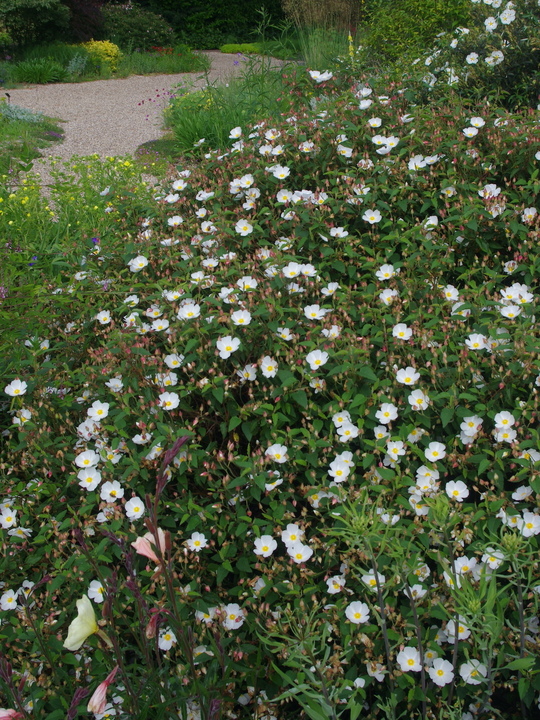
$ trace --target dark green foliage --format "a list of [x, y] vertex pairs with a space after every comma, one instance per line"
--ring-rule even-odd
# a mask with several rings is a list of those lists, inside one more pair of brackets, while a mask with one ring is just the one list
[[66, 39], [69, 33], [69, 27], [70, 13], [68, 7], [59, 0], [3, 0], [0, 4], [0, 25], [4, 25], [14, 44], [20, 46], [29, 45], [36, 42], [48, 42], [59, 39]]
[[153, 12], [134, 6], [129, 9], [118, 6], [108, 6], [103, 9], [104, 24], [102, 30], [102, 39], [109, 39], [124, 49], [133, 49], [148, 50], [155, 46], [170, 46], [175, 44], [175, 34], [173, 30], [161, 16]]
[[71, 38], [77, 42], [86, 42], [98, 36], [101, 30], [104, 21], [101, 9], [104, 0], [62, 0], [63, 4], [69, 8], [70, 14], [70, 22], [69, 20]]
[[374, 0], [370, 3], [368, 24], [369, 30], [368, 44], [372, 51], [386, 59], [396, 60], [403, 56], [416, 55], [427, 47], [439, 32], [451, 30], [460, 25], [467, 25], [469, 14], [470, 0], [402, 0], [398, 3], [387, 0]]
[[257, 24], [260, 19], [259, 10], [264, 7], [268, 13], [271, 24], [276, 24], [284, 19], [280, 0], [238, 0], [233, 3], [223, 0], [215, 0], [211, 3], [204, 0], [147, 0], [146, 4], [150, 9], [163, 15], [172, 26], [179, 37], [193, 46], [202, 49], [216, 48], [227, 42], [242, 42], [252, 38]]

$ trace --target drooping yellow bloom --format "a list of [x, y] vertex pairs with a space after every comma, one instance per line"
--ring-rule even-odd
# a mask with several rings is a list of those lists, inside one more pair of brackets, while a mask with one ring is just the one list
[[92, 604], [88, 596], [84, 595], [81, 599], [76, 601], [78, 615], [71, 623], [68, 629], [68, 635], [63, 645], [67, 650], [74, 651], [78, 650], [89, 636], [99, 631], [99, 629]]

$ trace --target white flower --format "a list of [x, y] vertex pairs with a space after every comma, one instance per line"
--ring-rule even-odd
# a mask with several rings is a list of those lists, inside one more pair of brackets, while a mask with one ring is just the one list
[[287, 447], [283, 445], [279, 444], [273, 444], [265, 451], [265, 455], [269, 457], [272, 460], [279, 463], [284, 463], [288, 461], [287, 452]]
[[423, 156], [418, 154], [409, 159], [408, 166], [409, 170], [417, 170], [422, 168], [426, 166], [425, 160]]
[[145, 507], [143, 502], [140, 498], [136, 496], [129, 500], [125, 505], [124, 509], [127, 517], [131, 520], [138, 519], [144, 515], [145, 511]]
[[401, 670], [404, 672], [419, 672], [422, 668], [420, 661], [420, 653], [415, 647], [404, 647], [398, 654], [396, 658]]
[[517, 317], [522, 313], [522, 309], [520, 306], [512, 305], [508, 305], [499, 308], [499, 311], [502, 316], [508, 319], [513, 319]]
[[405, 368], [399, 369], [396, 374], [396, 381], [402, 384], [407, 385], [413, 385], [420, 379], [420, 375], [414, 368], [409, 366]]
[[441, 658], [435, 658], [432, 665], [428, 670], [429, 676], [435, 684], [441, 687], [450, 683], [451, 683], [454, 677], [453, 666], [450, 662]]
[[437, 442], [431, 442], [428, 446], [425, 451], [425, 456], [429, 461], [436, 462], [443, 459], [446, 455], [446, 449], [444, 444]]
[[372, 209], [373, 210], [366, 210], [362, 216], [362, 219], [371, 224], [375, 224], [379, 222], [382, 218], [380, 211]]
[[344, 238], [348, 236], [348, 231], [347, 231], [342, 227], [334, 227], [329, 230], [331, 238], [332, 237], [339, 238]]
[[478, 62], [479, 57], [477, 53], [475, 52], [471, 52], [466, 56], [465, 61], [469, 64], [477, 64]]
[[15, 379], [4, 388], [4, 392], [9, 396], [14, 397], [25, 394], [28, 386], [26, 382], [18, 379]]
[[191, 302], [184, 302], [179, 309], [176, 317], [180, 320], [189, 320], [198, 318], [200, 315], [200, 307], [197, 303]]
[[392, 304], [395, 298], [399, 297], [399, 293], [394, 289], [385, 289], [379, 294], [379, 298], [384, 305], [388, 306]]
[[380, 281], [388, 280], [396, 276], [400, 272], [400, 268], [396, 269], [393, 265], [389, 264], [383, 264], [375, 273], [376, 278]]
[[328, 473], [334, 480], [334, 482], [339, 483], [345, 481], [348, 476], [349, 476], [351, 468], [348, 464], [337, 458], [332, 461], [329, 467]]
[[79, 486], [89, 491], [95, 490], [101, 481], [102, 478], [101, 473], [94, 468], [90, 468], [86, 469], [82, 469], [78, 472], [77, 477], [79, 480]]
[[490, 55], [485, 58], [485, 63], [491, 66], [495, 66], [503, 62], [504, 56], [501, 51], [493, 51]]
[[398, 323], [393, 327], [392, 332], [393, 337], [398, 339], [405, 340], [409, 340], [412, 336], [412, 330], [406, 324], [402, 323]]
[[309, 70], [309, 74], [315, 82], [320, 83], [328, 80], [333, 77], [333, 73], [327, 70], [322, 72], [319, 71]]
[[170, 354], [164, 357], [164, 361], [169, 368], [173, 369], [179, 367], [185, 359], [183, 355], [175, 354]]
[[297, 542], [301, 541], [301, 540], [304, 535], [304, 530], [300, 528], [297, 524], [288, 524], [285, 530], [282, 531], [281, 536], [282, 540], [286, 546], [290, 546]]
[[235, 228], [236, 231], [240, 236], [244, 237], [248, 235], [253, 232], [253, 227], [249, 221], [245, 220], [240, 220], [236, 223]]
[[129, 261], [128, 265], [129, 269], [133, 272], [139, 272], [148, 265], [148, 259], [144, 256], [141, 255], [136, 257]]
[[94, 580], [90, 583], [87, 595], [90, 599], [99, 604], [104, 601], [105, 590], [102, 584], [99, 580]]
[[223, 359], [226, 359], [230, 357], [230, 355], [238, 349], [240, 345], [240, 340], [231, 336], [225, 336], [218, 339], [216, 343], [216, 346], [219, 352], [219, 356]]
[[530, 208], [525, 208], [521, 216], [523, 222], [528, 224], [533, 222], [538, 212], [535, 207], [528, 207]]
[[95, 318], [99, 323], [103, 325], [107, 324], [111, 322], [111, 316], [109, 312], [107, 311], [100, 311], [95, 317]]
[[[458, 617], [457, 625], [455, 620], [453, 619], [448, 622], [446, 628], [446, 632], [448, 640], [451, 644], [455, 644], [457, 634], [457, 640], [464, 640], [470, 637], [471, 633], [470, 629], [466, 625], [462, 618]], [[459, 588], [461, 583], [457, 582]], [[455, 579], [459, 581], [458, 577]]]
[[261, 371], [264, 377], [272, 378], [276, 376], [278, 369], [278, 365], [276, 361], [272, 358], [266, 355], [261, 361]]
[[337, 149], [338, 154], [339, 154], [344, 157], [348, 158], [352, 157], [353, 152], [352, 148], [342, 145], [343, 144], [338, 144]]
[[529, 537], [540, 534], [540, 515], [529, 511], [523, 511], [523, 522], [520, 529], [521, 534], [525, 537]]
[[100, 491], [100, 498], [107, 502], [114, 502], [118, 499], [121, 499], [124, 495], [124, 490], [118, 481], [108, 481], [103, 484]]
[[294, 542], [294, 543], [287, 545], [287, 552], [294, 562], [298, 564], [305, 562], [310, 559], [313, 554], [313, 550], [308, 546], [299, 541]]
[[468, 338], [466, 338], [465, 343], [470, 350], [482, 350], [487, 348], [487, 338], [481, 334], [474, 333], [470, 334]]
[[0, 525], [3, 529], [7, 529], [13, 527], [17, 525], [17, 517], [16, 519], [17, 512], [15, 509], [9, 508], [2, 508], [0, 515]]
[[313, 305], [307, 306], [304, 309], [304, 314], [307, 319], [312, 320], [319, 320], [323, 319], [326, 314], [331, 311], [321, 307], [317, 304]]
[[208, 541], [204, 534], [198, 532], [194, 532], [189, 539], [185, 541], [186, 544], [190, 551], [197, 552], [208, 546]]
[[492, 32], [497, 28], [498, 24], [495, 18], [491, 16], [484, 21], [484, 24], [487, 32]]
[[327, 586], [327, 592], [330, 594], [336, 594], [342, 591], [346, 583], [346, 578], [342, 575], [334, 576], [326, 580]]
[[242, 130], [239, 126], [232, 129], [229, 134], [229, 138], [234, 139], [240, 138], [242, 134]]
[[91, 468], [97, 465], [100, 460], [100, 456], [95, 452], [91, 450], [88, 450], [76, 456], [75, 463], [78, 467], [83, 468]]
[[17, 601], [17, 593], [12, 590], [8, 590], [0, 596], [0, 609], [4, 611], [13, 610], [17, 609], [18, 606]]
[[466, 684], [480, 685], [487, 675], [487, 667], [477, 660], [470, 660], [469, 662], [462, 664], [459, 668], [459, 673]]
[[354, 601], [348, 605], [345, 611], [345, 614], [348, 620], [354, 624], [362, 624], [368, 622], [370, 614], [367, 604], [358, 601]]
[[310, 366], [311, 370], [316, 370], [320, 367], [324, 365], [328, 361], [329, 357], [328, 353], [320, 350], [315, 350], [306, 355], [306, 361]]
[[109, 403], [102, 403], [99, 401], [94, 401], [91, 407], [87, 410], [87, 414], [90, 419], [96, 422], [100, 421], [108, 416], [109, 407]]
[[246, 291], [254, 290], [258, 285], [258, 281], [254, 277], [250, 276], [244, 276], [236, 282], [237, 287], [241, 290]]
[[515, 424], [516, 420], [514, 416], [510, 412], [506, 411], [498, 412], [494, 417], [494, 421], [496, 429], [506, 429], [511, 427]]
[[264, 535], [259, 538], [255, 539], [254, 544], [254, 553], [261, 556], [265, 558], [271, 556], [277, 547], [277, 542], [272, 536], [268, 535]]
[[159, 406], [168, 411], [171, 411], [178, 407], [180, 398], [178, 394], [174, 392], [164, 392], [159, 396]]
[[387, 424], [394, 420], [398, 418], [398, 411], [396, 406], [391, 403], [383, 403], [380, 408], [375, 414], [376, 419], [382, 424]]
[[342, 442], [346, 442], [357, 437], [359, 433], [358, 427], [350, 423], [345, 423], [340, 426], [337, 429], [339, 436], [339, 440]]
[[166, 651], [170, 650], [173, 645], [178, 641], [176, 637], [170, 628], [160, 630], [158, 638], [158, 646], [161, 650]]
[[335, 339], [339, 337], [341, 332], [341, 328], [337, 325], [333, 325], [329, 328], [324, 328], [321, 330], [321, 334], [326, 337], [330, 339]]
[[478, 134], [478, 129], [474, 127], [467, 127], [462, 130], [462, 131], [466, 138], [471, 138]]
[[243, 623], [245, 619], [244, 613], [239, 605], [235, 603], [225, 605], [221, 609], [222, 619], [222, 623], [225, 628], [229, 630], [238, 629]]
[[469, 490], [463, 481], [451, 481], [446, 484], [445, 489], [447, 496], [456, 501], [461, 503], [469, 494]]
[[234, 324], [238, 326], [242, 325], [246, 325], [250, 324], [251, 320], [251, 315], [248, 311], [244, 310], [234, 311], [231, 315], [231, 319]]
[[105, 382], [105, 386], [109, 388], [113, 392], [118, 392], [122, 390], [124, 386], [123, 385], [122, 376], [117, 376], [112, 378]]
[[507, 25], [511, 24], [515, 20], [516, 14], [512, 8], [507, 6], [507, 8], [500, 14], [499, 18], [502, 24]]
[[380, 587], [382, 587], [386, 580], [385, 576], [379, 573], [376, 576], [374, 571], [371, 571], [361, 577], [362, 582], [373, 592], [377, 592], [377, 580]]

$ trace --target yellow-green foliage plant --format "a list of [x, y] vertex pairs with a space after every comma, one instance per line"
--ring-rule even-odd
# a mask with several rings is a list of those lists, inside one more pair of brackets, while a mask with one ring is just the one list
[[469, 15], [470, 0], [402, 0], [398, 4], [383, 0], [370, 3], [371, 10], [368, 22], [369, 36], [367, 42], [368, 53], [383, 56], [386, 60], [396, 61], [405, 57], [414, 57], [433, 41], [436, 35], [442, 31], [452, 30], [459, 25], [466, 25]]
[[109, 41], [98, 41], [92, 40], [81, 45], [88, 51], [92, 59], [103, 65], [104, 64], [108, 65], [112, 71], [116, 70], [119, 63], [122, 58], [122, 53], [119, 47], [115, 44]]

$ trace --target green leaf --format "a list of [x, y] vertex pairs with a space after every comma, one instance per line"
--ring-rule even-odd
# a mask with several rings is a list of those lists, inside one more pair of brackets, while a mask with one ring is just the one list
[[450, 407], [445, 407], [442, 411], [440, 416], [441, 420], [442, 426], [445, 427], [450, 423], [454, 416], [454, 408]]
[[365, 365], [358, 368], [358, 373], [363, 377], [372, 382], [375, 382], [379, 379], [370, 366]]
[[513, 661], [506, 666], [510, 670], [527, 670], [531, 668], [535, 663], [535, 657], [531, 655], [527, 657], [519, 658]]
[[308, 400], [306, 392], [302, 390], [298, 390], [291, 394], [291, 396], [301, 407], [306, 408], [308, 404]]

